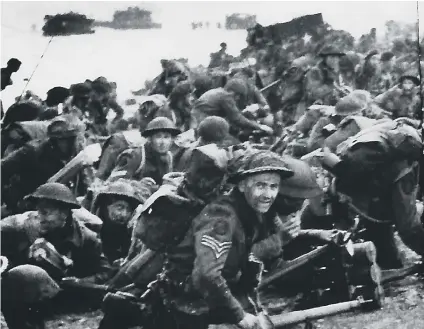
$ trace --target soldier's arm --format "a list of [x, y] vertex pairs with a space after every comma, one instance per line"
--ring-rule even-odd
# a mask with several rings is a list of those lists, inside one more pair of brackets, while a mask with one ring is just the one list
[[116, 117], [113, 119], [116, 120], [120, 119], [123, 117], [124, 113], [124, 109], [117, 103], [115, 99], [110, 99], [108, 103], [109, 107], [116, 113]]
[[269, 109], [269, 105], [266, 99], [260, 90], [255, 86], [254, 86], [253, 90], [255, 102], [261, 106], [262, 107], [268, 107]]
[[31, 170], [30, 166], [34, 163], [35, 155], [35, 150], [33, 146], [28, 143], [21, 148], [11, 153], [5, 158], [1, 160], [1, 168], [2, 186], [4, 186], [13, 175], [18, 174], [18, 175], [23, 172], [27, 170]]
[[380, 107], [385, 110], [386, 110], [386, 104], [389, 96], [389, 92], [386, 92], [379, 95], [374, 98], [374, 102]]
[[125, 137], [121, 134], [114, 134], [106, 141], [104, 146], [96, 174], [96, 178], [97, 177], [103, 180], [107, 179], [111, 173], [116, 163], [119, 154], [123, 151], [128, 147], [128, 143], [126, 142]]
[[228, 316], [232, 323], [238, 323], [244, 318], [244, 310], [236, 298], [231, 293], [226, 281], [222, 276], [221, 272], [223, 268], [232, 245], [233, 233], [235, 229], [236, 216], [233, 210], [225, 205], [217, 203], [212, 203], [206, 207], [198, 217], [196, 217], [193, 223], [196, 256], [192, 276], [194, 284], [203, 295], [210, 308], [227, 310]]
[[312, 129], [310, 136], [307, 143], [308, 151], [309, 152], [311, 152], [323, 146], [326, 138], [323, 134], [323, 130], [325, 126], [329, 124], [330, 122], [331, 121], [326, 118], [321, 118], [314, 126]]
[[323, 83], [323, 78], [321, 73], [319, 69], [315, 68], [310, 70], [307, 75], [306, 92], [309, 98], [313, 100], [317, 100], [325, 96], [329, 93], [330, 89], [328, 86]]
[[132, 148], [124, 151], [119, 155], [115, 166], [110, 175], [109, 179], [115, 180], [119, 178], [125, 178], [132, 179], [137, 171], [141, 165], [141, 161], [142, 161], [139, 150], [134, 148]]
[[255, 130], [259, 130], [261, 129], [259, 124], [244, 117], [240, 110], [238, 109], [236, 104], [234, 100], [229, 97], [225, 98], [221, 100], [221, 105], [225, 113], [225, 115], [229, 122], [241, 128], [249, 128]]

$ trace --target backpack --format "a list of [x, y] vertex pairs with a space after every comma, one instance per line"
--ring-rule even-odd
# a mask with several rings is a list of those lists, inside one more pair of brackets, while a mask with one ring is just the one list
[[[388, 169], [393, 167], [394, 164], [404, 161], [411, 163], [420, 159], [423, 145], [419, 132], [414, 128], [405, 123], [400, 120], [384, 120], [378, 120], [376, 124], [361, 131], [354, 136], [341, 143], [337, 148], [337, 153], [343, 162], [347, 163], [348, 171], [347, 176], [349, 176], [348, 180], [353, 183], [375, 181], [392, 171]], [[396, 179], [393, 177], [385, 177], [388, 179]], [[390, 173], [390, 175], [396, 175], [396, 173]]]

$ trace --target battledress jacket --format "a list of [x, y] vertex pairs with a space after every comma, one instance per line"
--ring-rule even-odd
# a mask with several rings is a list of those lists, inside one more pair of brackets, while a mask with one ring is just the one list
[[[233, 190], [228, 194], [220, 197], [206, 206], [193, 221], [190, 229], [182, 242], [174, 249], [168, 255], [171, 278], [179, 278], [180, 282], [185, 282], [185, 293], [172, 296], [180, 310], [191, 314], [202, 313], [209, 313], [209, 323], [228, 323], [235, 324], [242, 320], [245, 311], [253, 313], [252, 300], [249, 301], [248, 296], [255, 288], [256, 281], [252, 279], [252, 274], [259, 281], [260, 270], [256, 273], [249, 272], [247, 269], [250, 262], [258, 264], [262, 263], [252, 254], [252, 249], [255, 244], [269, 237], [269, 232], [275, 225], [274, 220], [265, 219], [260, 220], [257, 215], [247, 203], [243, 195], [237, 190]], [[260, 249], [268, 249], [263, 244]]]
[[157, 184], [162, 184], [163, 175], [173, 171], [173, 156], [169, 151], [167, 154], [161, 155], [153, 150], [150, 143], [147, 143], [139, 147], [127, 149], [120, 154], [116, 162], [116, 165], [111, 174], [109, 179], [114, 179], [123, 178], [140, 180], [144, 177], [149, 177], [154, 179]]
[[[35, 140], [29, 142], [19, 149], [11, 153], [5, 158], [1, 160], [2, 196], [2, 201], [12, 208], [16, 206], [23, 197], [31, 193], [65, 166], [66, 162], [60, 159], [57, 152], [54, 148], [49, 140]], [[86, 177], [83, 177], [77, 187], [79, 191], [84, 189], [87, 185]]]
[[16, 266], [29, 263], [28, 254], [30, 246], [34, 243], [36, 239], [43, 237], [53, 245], [59, 253], [73, 260], [74, 265], [66, 275], [82, 278], [91, 277], [92, 281], [101, 282], [107, 278], [110, 266], [102, 251], [102, 245], [95, 233], [87, 228], [73, 217], [65, 231], [55, 235], [55, 237], [47, 237], [42, 235], [40, 223], [37, 217], [38, 211], [31, 211], [23, 214], [10, 216], [1, 221], [1, 245], [2, 255], [7, 257], [12, 265]]

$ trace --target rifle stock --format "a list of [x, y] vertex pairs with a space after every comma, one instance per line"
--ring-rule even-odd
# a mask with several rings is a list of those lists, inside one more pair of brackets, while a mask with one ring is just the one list
[[324, 254], [330, 247], [328, 243], [327, 245], [321, 246], [312, 251], [293, 260], [285, 262], [283, 267], [275, 270], [271, 273], [262, 279], [259, 284], [259, 288], [263, 288], [267, 286], [278, 279], [286, 275], [292, 271], [300, 267], [314, 259], [320, 255]]

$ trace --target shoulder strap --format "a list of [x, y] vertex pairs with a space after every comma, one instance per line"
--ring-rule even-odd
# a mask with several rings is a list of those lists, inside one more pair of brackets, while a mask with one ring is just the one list
[[142, 158], [139, 167], [137, 169], [134, 174], [137, 175], [139, 175], [142, 171], [144, 168], [146, 161], [146, 155], [145, 146], [144, 144], [140, 146], [142, 154]]

